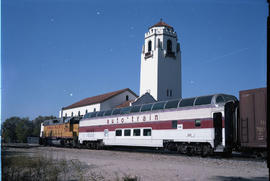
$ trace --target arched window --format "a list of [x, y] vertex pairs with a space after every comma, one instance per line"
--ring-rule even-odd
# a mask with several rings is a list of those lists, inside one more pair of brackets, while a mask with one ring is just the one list
[[96, 108], [94, 108], [93, 112], [96, 112]]
[[71, 117], [73, 117], [73, 111], [71, 114]]
[[152, 49], [152, 41], [150, 41], [152, 40], [148, 41], [148, 51], [149, 53]]
[[65, 117], [67, 117], [67, 113], [65, 113]]
[[89, 113], [88, 112], [88, 110], [86, 108], [85, 114]]
[[80, 111], [78, 111], [78, 116], [80, 116]]
[[172, 44], [171, 40], [167, 40], [167, 52], [172, 52]]
[[161, 48], [161, 42], [159, 38], [158, 39], [158, 48]]

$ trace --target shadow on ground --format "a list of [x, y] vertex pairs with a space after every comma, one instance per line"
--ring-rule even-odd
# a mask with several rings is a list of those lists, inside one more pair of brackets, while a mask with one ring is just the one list
[[225, 176], [215, 176], [211, 178], [211, 180], [226, 181], [267, 181], [270, 179], [267, 177], [255, 177], [247, 178], [241, 177]]

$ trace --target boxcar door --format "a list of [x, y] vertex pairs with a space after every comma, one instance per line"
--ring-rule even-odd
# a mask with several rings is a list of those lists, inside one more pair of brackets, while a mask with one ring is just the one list
[[221, 144], [222, 140], [222, 115], [219, 111], [218, 113], [214, 113], [213, 117], [214, 131], [215, 136], [214, 141], [214, 147], [216, 147]]

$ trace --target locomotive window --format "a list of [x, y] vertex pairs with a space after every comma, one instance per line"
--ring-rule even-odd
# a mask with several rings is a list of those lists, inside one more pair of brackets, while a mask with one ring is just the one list
[[122, 109], [115, 109], [112, 114], [113, 115], [115, 115], [120, 114], [120, 110]]
[[218, 96], [216, 99], [216, 103], [218, 103], [225, 102], [224, 98], [222, 96]]
[[180, 100], [171, 100], [173, 101], [168, 101], [165, 106], [165, 109], [173, 108], [177, 108], [179, 101]]
[[130, 136], [131, 134], [131, 130], [130, 129], [126, 129], [125, 131], [124, 129], [124, 136]]
[[151, 129], [144, 129], [143, 132], [143, 136], [151, 136]]
[[97, 117], [102, 117], [103, 116], [105, 111], [101, 111], [97, 113]]
[[172, 128], [175, 128], [176, 130], [177, 126], [177, 120], [173, 120], [175, 121], [172, 121]]
[[194, 103], [195, 98], [190, 98], [186, 99], [182, 99], [179, 105], [179, 107], [193, 106], [193, 101]]
[[104, 116], [108, 116], [112, 114], [112, 110], [107, 110], [104, 114]]
[[135, 112], [139, 112], [141, 107], [142, 106], [134, 106], [132, 107], [130, 112], [133, 112], [131, 113]]
[[152, 108], [152, 110], [158, 110], [163, 109], [166, 102], [157, 102], [159, 103], [155, 103]]
[[140, 131], [142, 130], [138, 129], [134, 129], [133, 132], [133, 136], [140, 136]]
[[195, 120], [195, 126], [197, 127], [201, 126], [201, 120]]
[[196, 102], [195, 100], [195, 105], [202, 105], [211, 104], [211, 101], [213, 96], [204, 96], [202, 97], [197, 97]]
[[143, 105], [141, 109], [141, 112], [147, 111], [151, 110], [153, 104], [145, 104], [147, 105]]
[[115, 132], [116, 136], [122, 136], [122, 130], [116, 130], [116, 134]]
[[91, 114], [91, 118], [96, 117], [97, 112], [92, 112]]
[[120, 114], [129, 114], [131, 110], [132, 107], [126, 107], [121, 109]]

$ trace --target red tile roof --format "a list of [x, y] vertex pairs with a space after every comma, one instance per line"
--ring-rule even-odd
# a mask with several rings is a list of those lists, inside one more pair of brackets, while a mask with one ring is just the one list
[[111, 92], [104, 94], [83, 99], [77, 102], [66, 107], [61, 108], [64, 109], [62, 110], [68, 109], [90, 105], [103, 102], [109, 99], [126, 91], [128, 91], [134, 95], [134, 96], [138, 97], [135, 93], [128, 88], [120, 90], [112, 92]]
[[128, 100], [130, 101], [125, 101], [125, 102], [121, 104], [116, 106], [115, 108], [119, 108], [126, 107], [130, 106], [130, 103], [134, 102], [134, 100]]
[[169, 25], [162, 21], [162, 18], [159, 22], [149, 28], [150, 29], [154, 27], [160, 27], [164, 26], [170, 28], [174, 29], [173, 28], [173, 27]]

